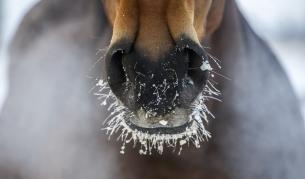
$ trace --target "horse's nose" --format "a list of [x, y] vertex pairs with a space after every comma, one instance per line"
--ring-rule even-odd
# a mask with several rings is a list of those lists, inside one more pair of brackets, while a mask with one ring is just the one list
[[209, 67], [206, 54], [202, 48], [195, 43], [185, 37], [181, 37], [179, 41], [177, 41], [176, 46], [172, 48], [162, 55], [156, 60], [152, 60], [153, 57], [145, 54], [145, 51], [135, 48], [130, 48], [130, 44], [126, 43], [121, 43], [121, 45], [113, 46], [108, 53], [106, 60], [107, 66], [108, 81], [113, 92], [124, 104], [135, 111], [140, 110], [156, 115], [165, 115], [173, 110], [177, 107], [187, 108], [203, 88], [208, 77]]

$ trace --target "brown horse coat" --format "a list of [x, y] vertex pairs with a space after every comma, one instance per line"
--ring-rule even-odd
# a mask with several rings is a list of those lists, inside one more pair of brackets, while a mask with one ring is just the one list
[[105, 48], [109, 43], [111, 30], [97, 1], [71, 0], [44, 0], [39, 3], [27, 14], [19, 28], [11, 46], [10, 55], [10, 89], [8, 98], [0, 117], [0, 178], [29, 179], [39, 178], [50, 179], [95, 179], [99, 178], [164, 179], [171, 178], [204, 179], [255, 179], [298, 179], [305, 178], [305, 130], [297, 101], [286, 75], [267, 45], [253, 32], [237, 8], [234, 0], [227, 0], [222, 24], [208, 41], [213, 55], [221, 59], [223, 68], [221, 72], [233, 80], [218, 79], [222, 95], [223, 102], [213, 104], [211, 108], [217, 118], [210, 122], [209, 129], [214, 137], [199, 150], [191, 148], [183, 151], [181, 157], [167, 152], [163, 155], [141, 156], [131, 149], [123, 156], [119, 154], [119, 146], [113, 141], [108, 142], [107, 137], [100, 129], [106, 114], [100, 107], [96, 98], [90, 92], [103, 68], [103, 61], [94, 64], [100, 55], [96, 56], [96, 50]]

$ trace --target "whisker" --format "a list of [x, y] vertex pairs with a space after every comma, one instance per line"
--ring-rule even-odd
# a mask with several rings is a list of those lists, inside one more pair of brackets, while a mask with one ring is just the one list
[[211, 71], [211, 73], [213, 73], [228, 80], [231, 81], [232, 79], [226, 76], [219, 73], [215, 71]]
[[100, 53], [105, 52], [109, 49], [108, 48], [108, 47], [101, 49], [99, 49], [97, 50], [96, 55], [97, 57]]
[[94, 69], [97, 64], [105, 58], [105, 55], [104, 55], [102, 56], [99, 58], [98, 58], [97, 62], [96, 60], [94, 64], [93, 62], [93, 65], [91, 67], [91, 69], [90, 67], [88, 71], [90, 72]]
[[207, 54], [217, 66], [220, 70], [222, 68], [220, 64], [221, 64], [221, 61], [219, 59], [207, 52]]

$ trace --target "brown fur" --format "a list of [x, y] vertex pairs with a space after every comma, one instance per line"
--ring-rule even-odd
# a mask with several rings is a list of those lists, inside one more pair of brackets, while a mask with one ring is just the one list
[[135, 0], [128, 1], [124, 0], [103, 0], [105, 11], [109, 21], [113, 26], [113, 33], [111, 43], [112, 44], [122, 39], [126, 39], [134, 41], [135, 47], [142, 50], [146, 55], [155, 60], [156, 60], [167, 51], [174, 46], [174, 42], [182, 35], [184, 35], [200, 45], [200, 42], [217, 29], [221, 21], [224, 7], [224, 0], [172, 0], [156, 0], [152, 1], [148, 0], [143, 0], [139, 1]]

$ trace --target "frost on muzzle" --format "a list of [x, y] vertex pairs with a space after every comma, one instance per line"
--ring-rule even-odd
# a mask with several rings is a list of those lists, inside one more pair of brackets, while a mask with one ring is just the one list
[[105, 129], [110, 138], [115, 134], [119, 135], [117, 139], [123, 142], [121, 153], [123, 154], [126, 145], [132, 143], [133, 147], [139, 147], [139, 154], [151, 154], [154, 150], [162, 155], [164, 147], [169, 147], [180, 154], [183, 147], [193, 145], [198, 148], [202, 142], [208, 140], [211, 136], [204, 126], [208, 123], [208, 116], [214, 117], [205, 104], [208, 99], [216, 99], [221, 94], [207, 78], [212, 69], [208, 61], [208, 57], [202, 48], [190, 43], [180, 43], [166, 55], [157, 62], [150, 63], [150, 61], [142, 57], [140, 52], [134, 49], [127, 48], [123, 45], [110, 48], [106, 57], [106, 63], [107, 79], [100, 79], [96, 85], [99, 90], [95, 93], [102, 102], [100, 103], [107, 108], [110, 113], [105, 122]]

